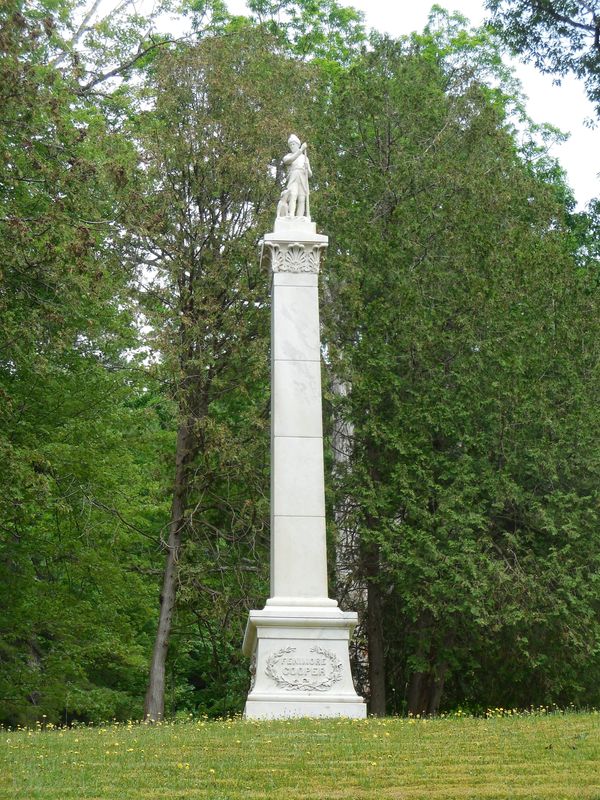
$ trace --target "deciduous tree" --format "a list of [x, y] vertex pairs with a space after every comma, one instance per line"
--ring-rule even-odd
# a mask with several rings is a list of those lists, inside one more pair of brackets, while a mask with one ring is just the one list
[[600, 113], [600, 4], [595, 0], [584, 2], [580, 0], [487, 0], [486, 6], [492, 13], [491, 24], [513, 51], [523, 57], [525, 61], [531, 61], [543, 72], [563, 76], [572, 73], [583, 80], [589, 98]]
[[266, 450], [265, 416], [267, 405], [266, 269], [261, 270], [257, 258], [258, 233], [271, 223], [277, 192], [274, 175], [292, 125], [301, 125], [304, 107], [312, 89], [305, 70], [278, 53], [266, 36], [249, 28], [226, 30], [194, 47], [182, 47], [158, 60], [148, 101], [152, 106], [134, 130], [143, 166], [128, 220], [132, 256], [141, 266], [143, 308], [160, 362], [160, 369], [177, 409], [171, 512], [165, 544], [166, 565], [160, 603], [160, 621], [153, 654], [144, 714], [154, 720], [164, 714], [165, 664], [178, 593], [192, 592], [200, 606], [210, 597], [213, 610], [219, 605], [224, 565], [235, 573], [244, 573], [244, 559], [252, 556], [262, 524]]

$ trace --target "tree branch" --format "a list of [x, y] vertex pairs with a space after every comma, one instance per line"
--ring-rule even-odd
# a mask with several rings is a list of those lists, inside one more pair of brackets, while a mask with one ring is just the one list
[[107, 505], [97, 499], [90, 496], [85, 493], [83, 494], [91, 505], [101, 510], [105, 511], [114, 516], [124, 525], [131, 530], [156, 543], [158, 541], [156, 537], [139, 528], [126, 520], [118, 510]]
[[571, 18], [564, 15], [555, 10], [551, 4], [547, 5], [539, 2], [534, 2], [534, 8], [542, 13], [548, 13], [551, 17], [557, 21], [562, 22], [572, 27], [577, 28], [586, 32], [593, 33], [596, 29], [597, 26], [593, 24], [580, 23]]
[[187, 38], [186, 36], [175, 39], [167, 39], [155, 42], [142, 49], [138, 49], [137, 53], [127, 61], [110, 70], [95, 77], [78, 90], [78, 94], [82, 95], [87, 93], [97, 85], [128, 70], [149, 53], [154, 50], [165, 45], [174, 44]]

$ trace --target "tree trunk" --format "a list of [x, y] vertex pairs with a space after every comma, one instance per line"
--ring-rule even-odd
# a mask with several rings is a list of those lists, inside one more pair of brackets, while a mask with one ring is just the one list
[[448, 667], [447, 663], [443, 663], [436, 668], [433, 680], [433, 687], [430, 696], [428, 706], [428, 714], [433, 715], [438, 715], [439, 707], [445, 684], [445, 679]]
[[367, 583], [367, 626], [370, 694], [369, 711], [376, 716], [385, 716], [386, 710], [384, 644], [382, 618], [381, 590], [378, 582], [380, 563], [379, 547], [371, 543], [367, 546], [364, 560]]
[[[447, 663], [440, 654], [439, 649], [431, 642], [433, 621], [430, 614], [426, 613], [421, 615], [418, 622], [419, 642], [417, 656], [419, 662], [424, 663], [425, 669], [413, 672], [410, 676], [407, 695], [408, 713], [414, 716], [435, 716], [438, 712], [448, 668]], [[443, 641], [442, 652], [449, 646], [452, 638], [451, 634], [447, 634]]]
[[447, 664], [442, 664], [424, 672], [413, 672], [410, 678], [408, 692], [408, 713], [414, 716], [437, 715], [443, 691], [447, 669]]
[[182, 422], [178, 430], [176, 449], [176, 470], [170, 519], [166, 561], [162, 591], [160, 597], [160, 610], [158, 627], [154, 645], [144, 706], [144, 720], [157, 721], [164, 718], [165, 668], [177, 590], [178, 562], [188, 489], [187, 467], [191, 456], [191, 428], [189, 422]]
[[414, 716], [422, 714], [422, 685], [425, 673], [421, 672], [412, 672], [409, 680], [407, 696], [408, 710], [408, 714]]

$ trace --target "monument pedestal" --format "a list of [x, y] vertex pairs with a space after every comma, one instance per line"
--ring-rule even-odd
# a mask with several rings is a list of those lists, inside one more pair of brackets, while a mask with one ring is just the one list
[[342, 611], [336, 607], [296, 607], [270, 606], [261, 611], [251, 611], [243, 647], [244, 653], [252, 658], [251, 666], [252, 682], [245, 709], [245, 717], [259, 719], [294, 717], [365, 717], [365, 705], [354, 689], [350, 668], [348, 642], [357, 621], [356, 613]]
[[252, 683], [244, 712], [248, 718], [317, 717], [366, 717], [366, 705], [354, 690], [349, 661], [349, 639], [358, 619], [356, 613], [340, 611], [335, 600], [328, 599], [322, 427], [318, 279], [321, 250], [327, 246], [327, 237], [317, 234], [315, 224], [302, 217], [278, 217], [274, 232], [266, 235], [263, 244], [270, 249], [273, 274], [272, 303], [271, 512], [271, 596], [263, 610], [250, 612], [242, 651], [252, 659]]

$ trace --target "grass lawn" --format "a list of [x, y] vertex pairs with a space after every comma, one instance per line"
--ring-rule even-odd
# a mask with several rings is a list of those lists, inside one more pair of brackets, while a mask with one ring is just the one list
[[572, 798], [576, 800], [600, 800], [600, 715], [578, 713], [495, 716], [485, 719], [456, 716], [427, 720], [389, 718], [362, 721], [304, 720], [271, 722], [223, 721], [189, 721], [150, 726], [130, 724], [68, 730], [0, 731], [0, 800], [171, 800], [175, 798], [225, 800], [270, 798], [281, 800], [341, 798], [378, 800], [476, 798]]

